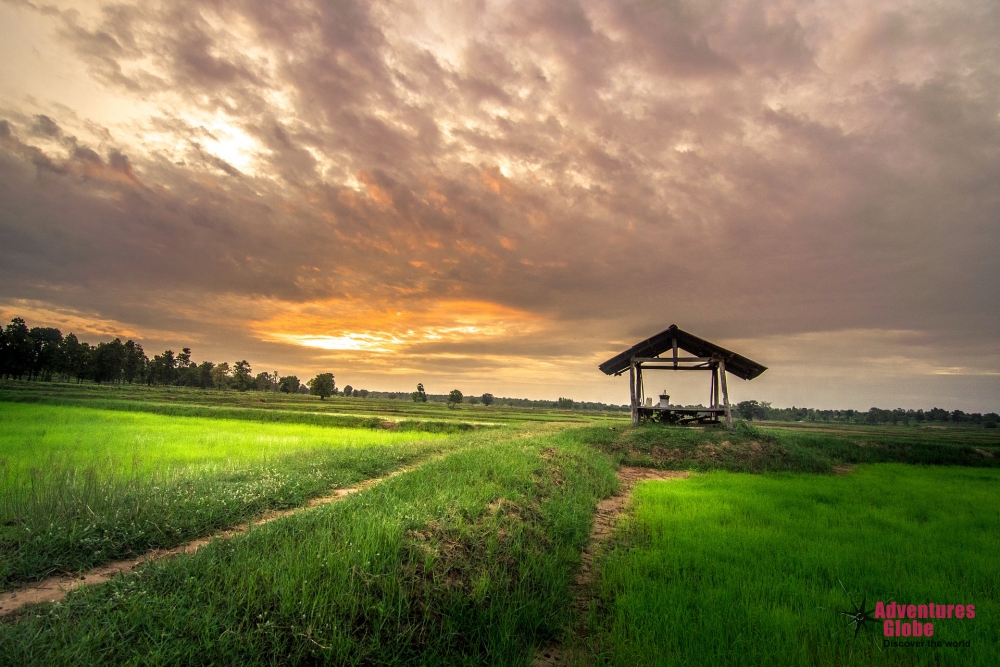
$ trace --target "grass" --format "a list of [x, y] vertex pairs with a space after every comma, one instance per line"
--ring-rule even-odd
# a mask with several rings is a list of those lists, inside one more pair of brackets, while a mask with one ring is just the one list
[[[679, 426], [647, 425], [636, 428], [609, 425], [589, 427], [590, 439], [620, 464], [667, 469], [709, 470], [716, 469], [753, 473], [787, 471], [831, 473], [836, 467], [864, 463], [896, 462], [926, 465], [957, 465], [977, 467], [1000, 467], [1000, 434], [995, 430], [958, 428], [951, 430], [872, 427], [860, 426], [826, 429], [759, 426], [737, 421], [735, 430], [712, 428], [702, 430]], [[955, 433], [965, 433], [967, 438], [957, 437]]]
[[[602, 665], [1000, 665], [1000, 650], [995, 633], [1000, 604], [1000, 505], [996, 502], [1000, 471], [964, 468], [933, 468], [892, 464], [862, 467], [844, 477], [786, 474], [748, 476], [715, 471], [679, 482], [645, 483], [635, 488], [633, 514], [600, 560], [599, 604], [592, 615], [591, 644]], [[935, 621], [935, 640], [970, 640], [970, 648], [882, 649], [882, 624], [871, 625], [856, 639], [835, 610], [852, 609], [840, 581], [859, 604], [866, 595], [870, 610], [876, 602], [976, 604], [976, 619]]]
[[441, 431], [449, 432], [507, 424], [561, 422], [586, 423], [609, 418], [628, 419], [627, 413], [479, 405], [463, 404], [452, 410], [438, 402], [416, 403], [408, 399], [394, 399], [331, 397], [323, 401], [312, 395], [206, 390], [184, 387], [149, 387], [141, 385], [106, 385], [66, 383], [6, 381], [0, 380], [0, 402], [30, 402], [63, 405], [87, 405], [104, 409], [150, 412], [180, 416], [219, 417], [336, 426]]
[[[905, 653], [877, 653], [870, 634], [856, 643], [837, 633], [840, 618], [818, 607], [848, 607], [839, 579], [853, 592], [888, 599], [976, 603], [979, 623], [942, 622], [937, 637], [968, 628], [975, 649], [951, 656], [929, 652], [939, 664], [993, 664], [997, 648], [984, 629], [997, 614], [998, 480], [1000, 434], [985, 429], [792, 424], [739, 425], [735, 431], [655, 426], [631, 428], [623, 416], [575, 411], [467, 406], [452, 411], [440, 404], [162, 388], [0, 382], [0, 585], [10, 587], [51, 572], [71, 571], [208, 534], [271, 508], [295, 507], [311, 497], [423, 460], [422, 465], [335, 504], [299, 512], [190, 554], [144, 566], [132, 575], [75, 591], [61, 604], [36, 606], [0, 625], [1, 660], [16, 664], [528, 664], [533, 646], [548, 643], [574, 624], [571, 587], [597, 502], [614, 490], [616, 464], [705, 471], [686, 481], [638, 486], [635, 513], [602, 557], [597, 601], [583, 647], [595, 661], [610, 664], [909, 664]], [[830, 473], [867, 462], [843, 478]]]
[[174, 417], [43, 405], [0, 403], [0, 587], [5, 588], [54, 573], [73, 572], [156, 548], [166, 548], [234, 524], [267, 510], [297, 506], [311, 497], [376, 476], [450, 446], [444, 436], [429, 434]]
[[18, 664], [384, 664], [525, 665], [531, 646], [557, 634], [570, 618], [570, 584], [597, 500], [613, 491], [616, 481], [610, 461], [584, 443], [577, 432], [548, 433], [522, 433], [515, 440], [495, 431], [467, 435], [465, 447], [337, 503], [291, 516], [191, 554], [146, 566], [133, 576], [75, 592], [62, 605], [38, 607], [17, 623], [0, 626], [6, 659]]

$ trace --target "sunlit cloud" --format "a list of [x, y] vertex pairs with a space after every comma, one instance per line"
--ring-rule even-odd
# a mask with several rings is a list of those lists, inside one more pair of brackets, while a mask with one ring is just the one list
[[998, 392], [1000, 216], [1000, 124], [995, 2], [971, 0], [932, 6], [897, 1], [771, 4], [734, 0], [680, 10], [670, 3], [521, 0], [471, 5], [437, 2], [261, 2], [52, 0], [1, 4], [0, 135], [0, 287], [9, 311], [96, 335], [114, 330], [174, 348], [191, 343], [212, 359], [252, 357], [271, 368], [360, 373], [370, 387], [427, 377], [534, 392], [621, 401], [628, 389], [596, 375], [595, 363], [672, 323], [735, 348], [771, 367], [761, 381], [737, 386], [763, 400], [863, 403], [899, 396], [918, 404], [939, 393], [984, 408]]

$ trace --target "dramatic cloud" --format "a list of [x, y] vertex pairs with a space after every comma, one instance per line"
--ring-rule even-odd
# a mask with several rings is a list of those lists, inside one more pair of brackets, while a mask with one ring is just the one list
[[[351, 2], [335, 0], [125, 3], [4, 1], [0, 12], [0, 231], [2, 311], [85, 331], [133, 331], [150, 348], [191, 344], [198, 358], [249, 358], [255, 365], [303, 374], [324, 370], [373, 389], [404, 389], [422, 378], [430, 389], [626, 401], [626, 384], [598, 374], [597, 362], [672, 323], [732, 347], [772, 368], [760, 380], [735, 388], [738, 396], [820, 406], [953, 407], [993, 411], [1000, 382], [1000, 187], [1000, 6], [993, 2], [647, 2]], [[665, 377], [693, 401], [704, 400], [692, 380]]]

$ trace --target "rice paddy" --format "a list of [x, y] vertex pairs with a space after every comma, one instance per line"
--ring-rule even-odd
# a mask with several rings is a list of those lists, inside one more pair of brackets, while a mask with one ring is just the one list
[[[102, 584], [82, 586], [59, 603], [34, 604], [0, 620], [0, 663], [21, 665], [134, 664], [529, 665], [538, 646], [564, 646], [563, 664], [606, 665], [910, 664], [989, 665], [1000, 662], [995, 635], [1000, 574], [994, 556], [1000, 546], [1000, 442], [994, 430], [782, 426], [741, 424], [735, 431], [630, 426], [622, 414], [543, 409], [442, 408], [394, 400], [330, 399], [174, 389], [7, 383], [0, 393], [0, 590], [17, 591], [50, 574], [83, 572], [98, 565], [203, 538], [276, 509], [301, 509], [190, 553], [152, 562]], [[867, 621], [856, 639], [838, 612], [875, 600], [975, 604], [976, 618], [936, 621], [935, 639], [970, 641], [963, 650], [882, 648], [882, 626]], [[583, 590], [576, 582], [598, 502], [616, 492], [618, 465], [693, 471], [689, 479], [639, 484], [611, 539], [597, 554], [595, 575]], [[303, 509], [308, 500], [376, 478], [386, 478], [335, 503]]]
[[[603, 665], [994, 665], [1000, 663], [996, 633], [1000, 602], [1000, 502], [1000, 471], [963, 468], [930, 468], [892, 464], [861, 467], [845, 476], [779, 475], [741, 475], [722, 472], [703, 473], [680, 482], [646, 482], [635, 488], [632, 511], [600, 563], [600, 584], [592, 619], [592, 647]], [[933, 637], [884, 637], [884, 616], [864, 623], [859, 632], [842, 611], [875, 611], [877, 603], [974, 605], [975, 618], [920, 619], [933, 625]], [[882, 644], [905, 639], [941, 642], [941, 647], [900, 648]], [[945, 646], [943, 642], [970, 642], [968, 647]]]

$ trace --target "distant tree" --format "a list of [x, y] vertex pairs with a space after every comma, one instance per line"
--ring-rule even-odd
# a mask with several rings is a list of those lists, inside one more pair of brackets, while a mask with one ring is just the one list
[[252, 368], [246, 360], [242, 360], [235, 363], [233, 367], [233, 374], [232, 379], [234, 388], [238, 391], [246, 391], [253, 387], [253, 383]]
[[414, 402], [427, 402], [427, 395], [422, 384], [423, 383], [418, 383], [416, 391], [411, 393], [411, 397]]
[[330, 373], [324, 373], [316, 376], [307, 383], [311, 394], [318, 395], [323, 400], [335, 392], [334, 376]]
[[463, 402], [464, 397], [461, 391], [455, 389], [450, 392], [448, 396], [447, 403], [448, 407], [454, 409], [459, 404]]
[[[93, 364], [91, 372], [92, 379], [97, 383], [108, 382], [116, 383], [121, 381], [126, 358], [126, 348], [118, 337], [109, 342], [98, 344], [93, 353]], [[170, 361], [173, 362], [172, 352], [170, 352]]]
[[928, 421], [938, 421], [945, 422], [949, 421], [950, 415], [948, 411], [935, 407], [926, 413], [926, 417]]
[[968, 415], [961, 410], [957, 409], [951, 412], [951, 421], [958, 423], [968, 421]]
[[205, 361], [198, 365], [198, 375], [199, 379], [198, 386], [203, 389], [213, 388], [215, 384], [213, 377], [213, 372], [215, 368], [215, 364], [209, 361]]
[[224, 390], [228, 388], [232, 379], [228, 362], [222, 362], [214, 367], [210, 372], [214, 387], [220, 390]]
[[278, 386], [280, 392], [289, 394], [298, 393], [300, 388], [300, 379], [296, 376], [287, 376], [280, 378]]
[[63, 338], [60, 329], [35, 327], [28, 332], [32, 345], [32, 365], [29, 377], [32, 379], [51, 380], [53, 373], [58, 372], [60, 348]]
[[484, 406], [489, 406], [493, 404], [495, 399], [494, 395], [490, 393], [485, 393], [481, 396], [481, 400]]
[[475, 405], [479, 404], [480, 400], [479, 397], [474, 396], [470, 396], [467, 402], [471, 405]]
[[306, 384], [302, 384], [299, 386], [298, 393], [301, 394], [309, 394], [310, 392], [308, 387]]
[[151, 384], [170, 385], [175, 384], [177, 373], [175, 356], [173, 350], [167, 350], [159, 355], [155, 355], [153, 359], [150, 363], [150, 368], [147, 377], [147, 382]]
[[266, 392], [276, 391], [278, 382], [277, 377], [277, 373], [272, 374], [265, 372], [261, 372], [254, 378], [254, 390]]
[[346, 397], [350, 397], [354, 391], [352, 386], [350, 385], [346, 385], [343, 390], [343, 395]]
[[362, 390], [357, 390], [355, 391], [355, 395], [359, 396], [362, 398], [367, 398], [369, 395], [369, 391], [366, 389], [360, 389]]
[[4, 356], [3, 371], [4, 377], [8, 377], [20, 379], [31, 371], [33, 359], [33, 346], [26, 323], [22, 318], [14, 317], [4, 330]]
[[87, 376], [90, 363], [91, 351], [90, 347], [87, 343], [79, 341], [74, 333], [70, 333], [63, 339], [61, 357], [63, 378], [67, 381], [73, 376], [79, 384]]
[[125, 355], [124, 364], [122, 370], [122, 379], [130, 384], [142, 378], [145, 373], [149, 361], [145, 354], [141, 345], [129, 339], [124, 345], [125, 351]]
[[575, 403], [573, 399], [560, 397], [558, 399], [556, 407], [563, 409], [572, 409]]
[[751, 422], [757, 415], [757, 410], [760, 404], [755, 400], [745, 400], [736, 404], [736, 411], [739, 416], [740, 417]]

